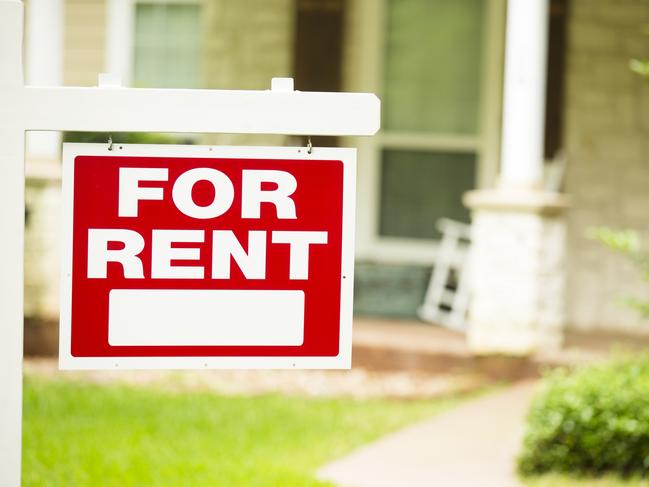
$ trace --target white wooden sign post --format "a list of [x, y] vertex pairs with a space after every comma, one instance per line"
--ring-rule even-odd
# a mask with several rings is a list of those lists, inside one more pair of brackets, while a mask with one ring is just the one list
[[23, 33], [23, 4], [18, 0], [0, 0], [0, 396], [0, 484], [4, 487], [19, 487], [21, 474], [23, 307], [24, 174], [25, 146], [25, 132], [31, 130], [76, 131], [247, 133], [311, 135], [373, 135], [379, 129], [380, 101], [372, 94], [296, 92], [289, 80], [278, 80], [270, 91], [181, 90], [139, 89], [105, 86], [97, 88], [25, 86], [23, 80], [22, 49]]

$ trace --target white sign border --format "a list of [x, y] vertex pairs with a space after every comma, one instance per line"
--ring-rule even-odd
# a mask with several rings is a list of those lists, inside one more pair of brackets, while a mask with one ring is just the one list
[[[313, 147], [310, 154], [305, 147], [270, 147], [129, 144], [114, 144], [110, 151], [107, 144], [92, 144], [64, 143], [63, 148], [62, 199], [62, 240], [59, 348], [59, 366], [60, 370], [102, 369], [275, 369], [351, 369], [353, 304], [356, 171], [356, 148], [325, 148]], [[205, 158], [239, 158], [309, 160], [339, 160], [343, 162], [343, 193], [340, 325], [339, 355], [330, 357], [298, 356], [269, 357], [265, 356], [209, 357], [74, 357], [71, 353], [72, 255], [74, 177], [74, 160], [80, 155], [121, 157], [126, 156], [180, 157]]]

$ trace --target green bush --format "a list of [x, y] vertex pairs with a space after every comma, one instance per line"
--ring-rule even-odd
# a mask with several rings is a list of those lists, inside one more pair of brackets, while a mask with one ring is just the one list
[[601, 365], [581, 368], [573, 371], [559, 370], [552, 373], [545, 379], [542, 389], [534, 400], [529, 414], [523, 449], [518, 465], [520, 472], [524, 475], [559, 472], [581, 475], [598, 475], [608, 472], [624, 475], [649, 475], [649, 354], [635, 357], [621, 357]]
[[[591, 229], [589, 233], [590, 237], [598, 241], [608, 248], [623, 255], [631, 261], [641, 274], [644, 281], [649, 283], [649, 252], [642, 245], [642, 241], [637, 231], [633, 230], [615, 230], [605, 227], [599, 228]], [[649, 302], [646, 298], [628, 297], [624, 297], [622, 302], [639, 313], [643, 318], [649, 318]]]
[[97, 132], [65, 132], [63, 138], [63, 142], [88, 143], [107, 143], [109, 135], [115, 144], [123, 143], [124, 144], [192, 144], [196, 141], [191, 137], [181, 134], [154, 133], [138, 132], [115, 132], [111, 133]]

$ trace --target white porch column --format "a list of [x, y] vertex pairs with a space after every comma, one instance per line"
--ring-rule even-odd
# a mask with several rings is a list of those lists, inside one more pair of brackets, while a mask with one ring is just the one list
[[[29, 0], [26, 6], [26, 33], [25, 70], [26, 84], [36, 86], [61, 86], [63, 79], [63, 42], [64, 0]], [[61, 136], [59, 132], [32, 132], [27, 135], [27, 159], [43, 162], [58, 161], [60, 157], [60, 148]]]
[[501, 168], [500, 183], [504, 186], [522, 188], [540, 188], [543, 175], [543, 159], [547, 42], [548, 20], [548, 0], [509, 0], [507, 8], [507, 16], [504, 83]]
[[562, 212], [566, 205], [565, 196], [543, 190], [543, 159], [546, 64], [548, 17], [548, 0], [508, 0], [507, 16], [503, 117], [500, 178], [496, 189], [469, 192], [465, 196], [465, 204], [472, 209], [472, 240], [470, 282], [472, 295], [469, 316], [468, 341], [475, 353], [525, 354], [557, 348], [561, 343], [564, 318], [564, 266], [565, 228]]
[[105, 72], [118, 77], [125, 86], [130, 86], [132, 82], [132, 54], [133, 39], [135, 28], [134, 24], [135, 20], [135, 3], [131, 0], [108, 0], [106, 10], [106, 47]]

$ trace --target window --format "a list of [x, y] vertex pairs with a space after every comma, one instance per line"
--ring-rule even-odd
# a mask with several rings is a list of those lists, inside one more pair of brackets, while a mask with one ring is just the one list
[[378, 230], [379, 236], [412, 239], [429, 239], [438, 237], [434, 222], [442, 216], [468, 222], [469, 214], [462, 204], [462, 194], [476, 186], [476, 162], [479, 149], [478, 130], [482, 62], [483, 0], [388, 0], [386, 6], [386, 28], [383, 89], [383, 132], [380, 139], [381, 149]]
[[477, 129], [481, 58], [482, 16], [482, 0], [390, 0], [388, 4], [384, 92], [384, 126], [386, 130], [428, 133], [475, 134]]
[[200, 17], [200, 7], [194, 4], [176, 3], [139, 3], [135, 4], [135, 25], [133, 67], [133, 86], [140, 87], [181, 88], [200, 88], [200, 46], [201, 40]]
[[461, 221], [469, 221], [469, 211], [457, 201], [463, 192], [473, 187], [475, 179], [475, 153], [405, 151], [384, 150], [382, 160], [382, 175], [379, 232], [384, 236], [428, 239], [440, 237], [435, 225], [436, 221], [441, 218], [449, 218]]

